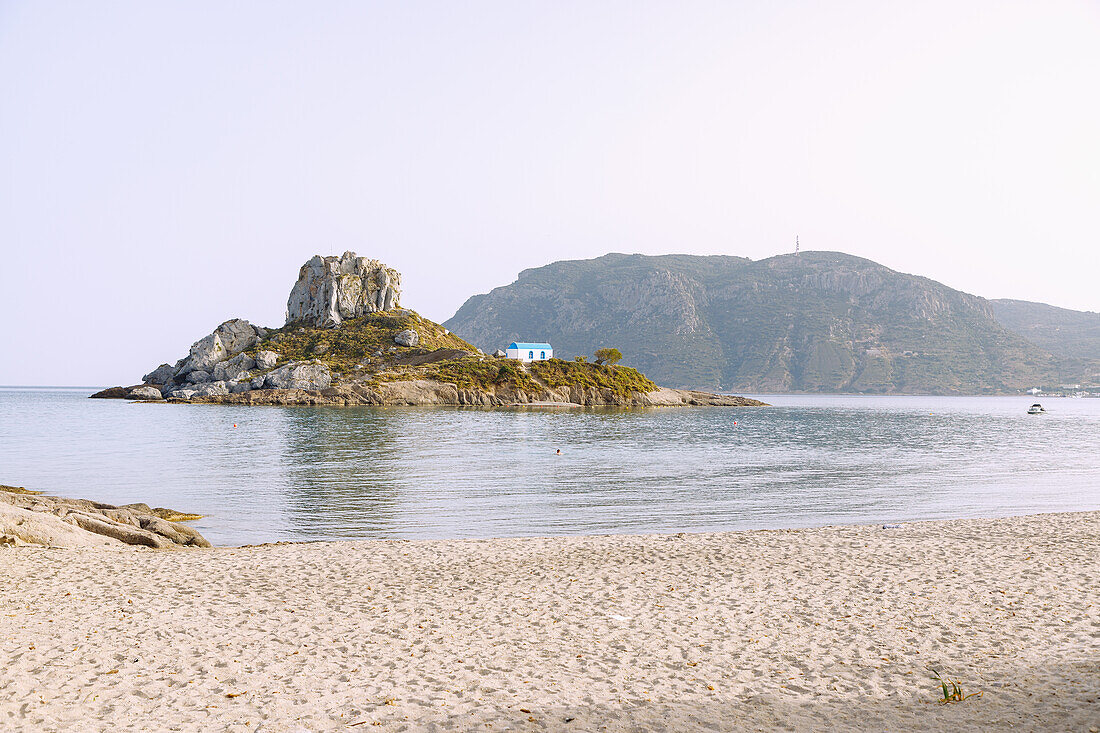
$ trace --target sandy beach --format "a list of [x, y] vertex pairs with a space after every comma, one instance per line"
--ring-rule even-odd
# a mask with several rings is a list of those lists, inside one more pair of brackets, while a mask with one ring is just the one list
[[[125, 548], [0, 548], [0, 643], [0, 729], [22, 731], [608, 730], [1099, 730], [1100, 718], [1100, 511], [997, 519], [730, 533], [440, 541], [334, 542], [178, 551]], [[931, 669], [960, 680], [964, 693], [983, 692], [963, 702], [942, 706]]]

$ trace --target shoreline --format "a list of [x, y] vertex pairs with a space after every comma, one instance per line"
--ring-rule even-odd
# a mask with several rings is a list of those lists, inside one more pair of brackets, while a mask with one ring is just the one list
[[472, 536], [458, 537], [371, 537], [336, 539], [295, 539], [275, 540], [238, 545], [214, 545], [206, 549], [229, 550], [300, 545], [339, 545], [359, 543], [405, 543], [418, 545], [524, 541], [543, 541], [593, 539], [600, 540], [631, 539], [652, 540], [701, 536], [733, 536], [756, 533], [794, 533], [833, 530], [880, 530], [890, 532], [904, 532], [908, 528], [932, 524], [950, 524], [960, 522], [986, 522], [1037, 519], [1054, 516], [1100, 515], [1100, 507], [1093, 509], [1054, 510], [1001, 515], [986, 515], [969, 517], [939, 518], [819, 524], [804, 526], [758, 527], [723, 530], [675, 530], [644, 532], [557, 533], [553, 534]]
[[[423, 730], [615, 730], [723, 729], [1088, 730], [1100, 721], [1100, 510], [988, 519], [930, 520], [884, 530], [880, 524], [694, 534], [569, 536], [455, 540], [350, 540], [223, 547], [187, 552], [100, 548], [0, 548], [0, 559], [15, 590], [0, 597], [0, 630], [8, 673], [0, 682], [0, 721], [13, 730], [131, 730], [151, 725], [182, 730]], [[932, 669], [983, 695], [950, 705], [939, 705]]]
[[244, 406], [319, 406], [342, 407], [371, 406], [452, 406], [498, 408], [511, 408], [519, 406], [608, 407], [629, 409], [655, 407], [767, 407], [766, 403], [741, 396], [663, 387], [647, 392], [634, 391], [624, 395], [607, 388], [574, 386], [554, 388], [541, 387], [536, 391], [509, 389], [488, 391], [476, 388], [460, 388], [455, 384], [429, 379], [409, 379], [369, 385], [351, 382], [320, 389], [282, 388], [266, 388], [221, 394], [199, 395], [184, 397], [163, 396], [159, 386], [143, 385], [111, 387], [89, 395], [89, 399], [122, 399], [132, 403], [213, 404]]
[[[188, 537], [179, 537], [177, 545], [150, 543], [144, 540], [111, 542], [101, 535], [114, 535], [101, 528], [77, 527], [70, 517], [69, 524], [90, 532], [72, 542], [68, 532], [56, 533], [56, 524], [43, 528], [39, 522], [30, 534], [39, 534], [40, 541], [9, 541], [23, 539], [4, 532], [17, 532], [11, 525], [11, 517], [0, 516], [0, 546], [6, 545], [56, 549], [89, 546], [118, 548], [122, 545], [160, 549], [241, 549], [273, 546], [386, 542], [427, 543], [451, 543], [520, 540], [548, 541], [571, 538], [611, 539], [618, 538], [656, 538], [704, 535], [735, 535], [758, 532], [795, 532], [836, 529], [877, 528], [896, 532], [921, 524], [1025, 519], [1056, 515], [1100, 514], [1100, 505], [1093, 508], [1056, 509], [1007, 514], [987, 514], [966, 517], [886, 518], [858, 522], [746, 527], [734, 529], [672, 529], [643, 532], [634, 531], [572, 532], [541, 534], [431, 537], [370, 537], [291, 539], [275, 539], [245, 544], [215, 544], [208, 541], [188, 524], [208, 515], [150, 506], [144, 503], [116, 505], [93, 499], [65, 497], [48, 490], [30, 490], [0, 483], [0, 510], [16, 508], [30, 509], [33, 504], [43, 504], [31, 515], [37, 519], [53, 514], [64, 515], [73, 508], [102, 515], [97, 518], [142, 527], [141, 516], [150, 514], [171, 524], [175, 532], [183, 531]], [[533, 404], [513, 407], [563, 407], [559, 402], [547, 405]], [[610, 409], [614, 408], [568, 405], [585, 409]], [[117, 517], [119, 509], [123, 515], [130, 511], [137, 516]], [[453, 409], [478, 409], [461, 406], [441, 406]]]

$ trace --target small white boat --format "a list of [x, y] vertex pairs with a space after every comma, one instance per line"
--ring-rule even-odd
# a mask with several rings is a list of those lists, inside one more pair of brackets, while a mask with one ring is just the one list
[[1027, 409], [1027, 414], [1040, 414], [1045, 413], [1045, 410], [1040, 403], [1036, 403], [1031, 406]]

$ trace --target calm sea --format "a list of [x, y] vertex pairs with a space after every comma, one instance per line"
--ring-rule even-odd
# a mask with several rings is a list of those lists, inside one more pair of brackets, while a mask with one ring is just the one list
[[207, 515], [193, 525], [215, 544], [232, 545], [273, 541], [360, 538], [434, 538], [786, 528], [841, 523], [886, 522], [1100, 508], [1100, 399], [1047, 399], [1045, 416], [1024, 414], [1032, 399], [993, 397], [760, 396], [775, 407], [616, 410], [392, 408], [299, 408], [140, 404], [87, 398], [88, 390], [0, 389], [0, 482], [119, 504], [139, 501]]

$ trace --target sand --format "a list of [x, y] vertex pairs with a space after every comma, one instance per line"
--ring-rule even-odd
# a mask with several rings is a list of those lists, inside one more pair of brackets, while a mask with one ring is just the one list
[[[603, 730], [1100, 730], [1100, 512], [993, 519], [759, 532], [421, 542], [336, 542], [168, 552], [133, 548], [0, 548], [0, 731]], [[939, 705], [931, 669], [959, 679], [964, 692], [984, 694], [955, 704]]]

